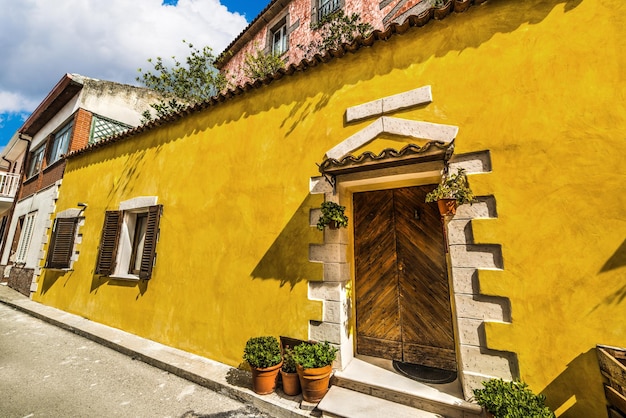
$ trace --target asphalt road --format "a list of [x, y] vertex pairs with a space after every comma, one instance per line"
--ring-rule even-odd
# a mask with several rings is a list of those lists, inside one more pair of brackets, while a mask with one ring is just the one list
[[129, 357], [77, 335], [54, 326], [0, 303], [0, 418], [61, 417], [151, 417], [220, 418], [268, 417], [252, 407]]

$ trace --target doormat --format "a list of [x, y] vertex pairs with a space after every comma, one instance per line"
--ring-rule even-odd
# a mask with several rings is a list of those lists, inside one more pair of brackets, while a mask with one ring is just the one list
[[393, 365], [394, 369], [403, 375], [411, 379], [424, 383], [441, 384], [453, 382], [457, 377], [457, 372], [430, 367], [416, 364], [400, 362], [394, 360]]

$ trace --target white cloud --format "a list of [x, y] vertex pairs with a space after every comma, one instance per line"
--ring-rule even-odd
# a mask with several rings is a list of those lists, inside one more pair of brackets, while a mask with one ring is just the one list
[[145, 60], [159, 56], [165, 58], [173, 55], [180, 59], [188, 56], [189, 48], [182, 42], [183, 38], [198, 48], [208, 44], [218, 55], [247, 24], [243, 16], [231, 13], [217, 0], [179, 0], [177, 6], [163, 6], [160, 0], [32, 0], [26, 1], [0, 0], [0, 55], [2, 59], [0, 70], [0, 114], [7, 112], [32, 111], [65, 73], [78, 73], [89, 77], [134, 84], [138, 68], [150, 68]]

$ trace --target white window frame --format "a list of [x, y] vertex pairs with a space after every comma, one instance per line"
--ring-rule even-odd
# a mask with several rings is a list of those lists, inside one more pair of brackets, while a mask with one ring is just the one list
[[33, 231], [37, 213], [37, 211], [29, 213], [25, 216], [24, 223], [21, 229], [20, 237], [17, 248], [15, 256], [15, 263], [25, 264], [28, 254], [29, 247], [32, 239]]
[[58, 132], [54, 134], [51, 146], [50, 153], [50, 157], [48, 163], [50, 165], [61, 159], [62, 156], [67, 153], [69, 146], [72, 132], [73, 124], [74, 123], [70, 122], [62, 128]]
[[[135, 227], [138, 214], [147, 213], [150, 206], [157, 205], [157, 196], [146, 196], [136, 198], [121, 202], [119, 208], [122, 213], [122, 223], [118, 242], [115, 267], [111, 276], [112, 278], [130, 280], [140, 280], [140, 275], [129, 272], [130, 268], [131, 257], [133, 250], [133, 241], [135, 234]], [[140, 255], [142, 251], [138, 251]]]
[[283, 55], [288, 50], [288, 46], [287, 25], [286, 19], [285, 19], [271, 30], [271, 53], [278, 56]]

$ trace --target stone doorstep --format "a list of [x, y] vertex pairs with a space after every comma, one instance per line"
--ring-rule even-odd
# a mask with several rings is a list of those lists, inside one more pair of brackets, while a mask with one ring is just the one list
[[[461, 418], [480, 417], [483, 413], [482, 408], [478, 405], [439, 391], [429, 386], [376, 366], [359, 359], [355, 357], [343, 371], [336, 371], [332, 379], [333, 388], [336, 386], [386, 400], [395, 403], [411, 407], [415, 410], [422, 410], [449, 418]], [[317, 408], [322, 409], [323, 403]]]
[[329, 391], [318, 405], [323, 417], [366, 418], [390, 417], [399, 418], [444, 418], [443, 416], [379, 398], [333, 385]]

